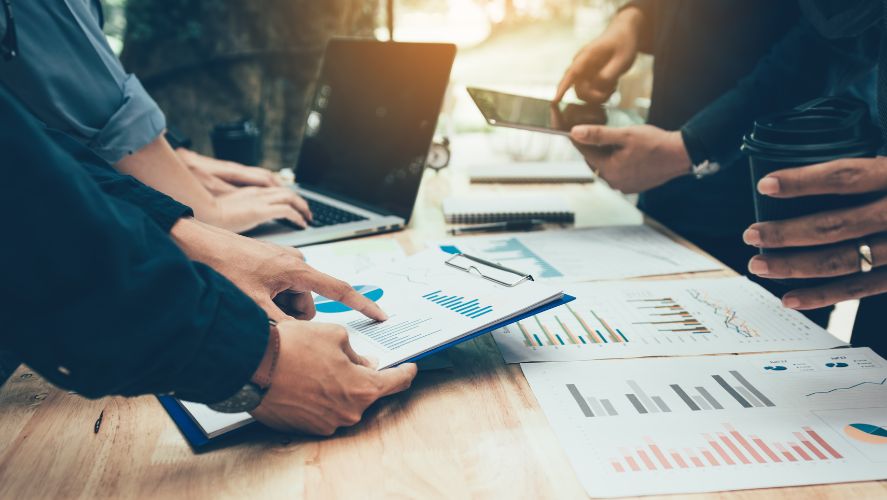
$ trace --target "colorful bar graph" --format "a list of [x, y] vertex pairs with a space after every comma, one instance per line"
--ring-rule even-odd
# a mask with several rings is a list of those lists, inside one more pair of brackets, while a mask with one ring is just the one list
[[469, 318], [476, 319], [481, 317], [493, 311], [492, 306], [480, 306], [478, 299], [465, 300], [465, 296], [449, 295], [443, 295], [441, 289], [428, 293], [421, 297], [437, 305], [451, 310]]
[[635, 322], [636, 325], [653, 325], [658, 331], [663, 332], [703, 334], [712, 332], [698, 320], [684, 307], [671, 298], [642, 299], [630, 300], [627, 302], [639, 304], [636, 308], [650, 315], [651, 321]]
[[611, 340], [616, 343], [622, 342], [623, 337], [618, 334], [606, 321], [592, 310], [589, 311], [608, 333]]
[[681, 450], [670, 448], [664, 449], [657, 441], [650, 437], [644, 437], [644, 447], [635, 448], [634, 454], [624, 449], [620, 450], [621, 457], [611, 459], [614, 470], [625, 472], [631, 471], [635, 472], [663, 470], [743, 465], [787, 464], [801, 460], [806, 461], [841, 459], [845, 458], [811, 427], [805, 426], [799, 431], [791, 432], [798, 441], [776, 442], [767, 443], [757, 435], [746, 436], [732, 425], [724, 423], [725, 432], [701, 435], [708, 445], [692, 450], [686, 447]]

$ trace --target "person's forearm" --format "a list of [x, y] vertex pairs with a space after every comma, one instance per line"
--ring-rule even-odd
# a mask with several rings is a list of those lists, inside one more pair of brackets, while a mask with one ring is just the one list
[[697, 150], [704, 149], [704, 159], [713, 160], [723, 165], [731, 164], [738, 155], [743, 135], [752, 129], [754, 120], [763, 115], [788, 109], [823, 94], [825, 90], [830, 68], [838, 61], [830, 43], [815, 33], [811, 27], [802, 24], [794, 28], [759, 62], [753, 72], [740, 81], [736, 86], [700, 111], [683, 126], [684, 132], [694, 136]]
[[201, 184], [167, 142], [163, 133], [152, 142], [138, 151], [121, 159], [114, 167], [120, 171], [136, 178], [148, 185], [166, 194], [191, 208], [198, 219], [207, 221], [212, 223], [217, 212], [217, 207], [214, 196]]
[[626, 30], [634, 40], [639, 40], [645, 38], [642, 35], [645, 29], [649, 29], [646, 19], [647, 15], [645, 11], [642, 7], [633, 4], [629, 4], [618, 12], [613, 18], [609, 27], [610, 30]]
[[638, 44], [638, 51], [649, 54], [653, 52], [653, 48], [655, 28], [655, 2], [651, 0], [635, 0], [625, 5], [614, 17], [613, 23], [617, 21], [625, 23], [630, 23], [631, 28]]

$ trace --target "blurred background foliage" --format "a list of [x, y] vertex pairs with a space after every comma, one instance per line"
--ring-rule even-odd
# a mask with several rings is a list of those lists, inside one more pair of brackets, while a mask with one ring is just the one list
[[[170, 122], [193, 138], [196, 149], [210, 154], [209, 132], [214, 124], [248, 118], [258, 121], [264, 132], [265, 164], [272, 169], [295, 164], [308, 103], [327, 39], [336, 35], [387, 39], [385, 0], [103, 0], [106, 13], [106, 33], [129, 71], [135, 73], [164, 110]], [[450, 135], [488, 130], [463, 90], [467, 84], [548, 97], [576, 51], [602, 31], [623, 0], [395, 0], [395, 39], [403, 41], [442, 41], [456, 43], [459, 47], [451, 88], [443, 111], [442, 132]], [[643, 112], [650, 86], [650, 61], [642, 58], [621, 85], [613, 104]]]

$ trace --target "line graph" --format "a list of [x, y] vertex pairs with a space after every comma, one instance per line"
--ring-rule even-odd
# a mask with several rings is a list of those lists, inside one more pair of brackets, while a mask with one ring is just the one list
[[711, 308], [715, 314], [724, 316], [724, 326], [747, 338], [758, 337], [759, 333], [755, 329], [748, 325], [745, 320], [738, 318], [736, 310], [712, 298], [706, 293], [696, 289], [688, 289], [687, 292], [693, 299]]
[[850, 390], [866, 385], [887, 386], [887, 378], [885, 378], [880, 381], [866, 381], [855, 384], [848, 387], [843, 387], [835, 388], [825, 391], [819, 391], [810, 393], [805, 395], [805, 397], [809, 397], [820, 394], [828, 394], [840, 391]]

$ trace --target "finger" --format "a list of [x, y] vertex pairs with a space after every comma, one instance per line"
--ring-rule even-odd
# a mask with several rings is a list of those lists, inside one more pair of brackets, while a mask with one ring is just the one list
[[615, 90], [615, 86], [607, 85], [600, 81], [596, 80], [581, 80], [576, 82], [575, 87], [577, 96], [583, 101], [593, 103], [603, 103], [608, 100]]
[[[749, 263], [749, 271], [758, 276], [774, 279], [791, 278], [807, 278], [843, 276], [860, 272], [858, 246], [848, 243], [815, 250], [805, 250], [788, 253], [760, 255], [753, 257]], [[878, 260], [883, 263], [885, 256], [882, 249]], [[872, 244], [873, 254], [875, 248]]]
[[277, 185], [274, 181], [274, 177], [272, 173], [261, 167], [251, 167], [232, 162], [225, 162], [225, 168], [220, 170], [216, 175], [228, 182], [243, 186], [273, 187]]
[[786, 198], [826, 194], [854, 194], [887, 190], [887, 157], [874, 159], [863, 158], [844, 159], [808, 166], [781, 170], [768, 175], [759, 181], [757, 188], [764, 195], [779, 198]]
[[355, 352], [349, 341], [347, 335], [342, 342], [341, 347], [343, 351], [352, 363], [365, 367], [369, 368], [373, 368], [372, 363], [369, 359]]
[[559, 103], [563, 98], [567, 92], [573, 85], [574, 80], [576, 75], [575, 74], [572, 66], [568, 68], [558, 85], [557, 90], [555, 96], [553, 100], [554, 103]]
[[269, 318], [279, 323], [285, 321], [294, 319], [277, 306], [269, 297], [253, 297], [257, 304], [265, 311]]
[[355, 310], [360, 312], [366, 316], [377, 321], [384, 321], [388, 319], [387, 315], [376, 303], [354, 290], [350, 285], [343, 281], [334, 278], [311, 268], [311, 272], [303, 278], [310, 289], [329, 299], [339, 302]]
[[616, 129], [598, 125], [578, 125], [573, 127], [570, 133], [571, 139], [581, 144], [590, 145], [618, 145], [624, 142], [625, 133], [623, 129]]
[[275, 204], [267, 206], [262, 213], [265, 217], [263, 222], [278, 219], [285, 219], [303, 228], [307, 227], [307, 223], [302, 215], [290, 206], [289, 205]]
[[887, 292], [887, 269], [882, 268], [869, 273], [856, 275], [830, 283], [826, 285], [790, 291], [783, 298], [783, 306], [790, 308], [800, 310], [816, 309], [849, 300], [854, 300]]
[[416, 363], [405, 363], [393, 368], [384, 369], [376, 373], [376, 378], [380, 386], [380, 397], [385, 397], [405, 390], [409, 388], [418, 371]]
[[289, 188], [283, 187], [264, 190], [266, 191], [262, 193], [263, 200], [276, 204], [287, 204], [295, 209], [306, 218], [310, 220], [311, 216], [310, 208], [305, 200]]
[[600, 174], [607, 166], [612, 155], [612, 150], [594, 146], [588, 146], [580, 145], [580, 150], [588, 166]]
[[291, 316], [296, 319], [307, 321], [313, 319], [316, 315], [316, 309], [313, 298], [311, 293], [301, 293], [286, 291], [277, 295], [273, 300], [282, 310]]
[[793, 219], [752, 224], [743, 235], [744, 243], [760, 248], [773, 248], [796, 247], [823, 245], [862, 237], [887, 231], [887, 198], [863, 206], [823, 212]]

